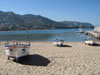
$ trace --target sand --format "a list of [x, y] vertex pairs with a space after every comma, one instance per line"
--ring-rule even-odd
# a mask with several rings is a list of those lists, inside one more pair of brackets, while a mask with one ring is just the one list
[[0, 75], [100, 75], [100, 46], [90, 46], [86, 45], [82, 42], [65, 42], [63, 47], [57, 47], [53, 46], [52, 42], [32, 42], [31, 45], [30, 52], [30, 56], [22, 59], [21, 60], [19, 63], [15, 62], [11, 60], [7, 60], [7, 56], [5, 54], [4, 46], [4, 42], [0, 42]]

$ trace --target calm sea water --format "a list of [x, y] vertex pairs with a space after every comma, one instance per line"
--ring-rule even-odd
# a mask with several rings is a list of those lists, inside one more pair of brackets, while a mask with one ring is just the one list
[[[9, 32], [5, 31], [1, 31], [0, 34], [0, 41], [15, 40], [23, 41], [27, 41], [28, 40], [27, 37], [28, 37], [30, 41], [52, 41], [58, 38], [59, 39], [61, 39], [65, 41], [69, 41], [72, 42], [70, 41], [76, 42], [83, 41], [89, 36], [83, 35], [85, 34], [75, 33], [79, 30], [77, 29], [56, 29], [52, 30], [36, 30], [22, 31], [7, 31]], [[83, 29], [83, 31], [90, 31], [94, 29], [92, 29]]]

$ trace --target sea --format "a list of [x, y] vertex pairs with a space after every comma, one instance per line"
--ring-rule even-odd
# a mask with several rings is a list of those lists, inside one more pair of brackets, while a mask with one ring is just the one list
[[[85, 41], [88, 36], [83, 33], [76, 33], [80, 30], [78, 29], [51, 29], [49, 30], [34, 30], [20, 31], [0, 31], [0, 41], [16, 41], [14, 40], [23, 41], [51, 41], [51, 42], [55, 40], [55, 39], [59, 39], [70, 42], [81, 42]], [[91, 31], [94, 29], [83, 29], [84, 33], [86, 31]]]

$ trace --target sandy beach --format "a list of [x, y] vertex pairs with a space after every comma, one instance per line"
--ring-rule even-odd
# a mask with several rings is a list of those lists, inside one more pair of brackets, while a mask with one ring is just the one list
[[63, 47], [59, 47], [53, 46], [52, 42], [32, 42], [31, 45], [30, 52], [30, 56], [22, 59], [19, 63], [15, 62], [11, 60], [7, 60], [7, 56], [5, 54], [4, 46], [4, 42], [0, 42], [0, 75], [100, 75], [100, 46], [90, 46], [86, 45], [82, 42], [65, 42]]

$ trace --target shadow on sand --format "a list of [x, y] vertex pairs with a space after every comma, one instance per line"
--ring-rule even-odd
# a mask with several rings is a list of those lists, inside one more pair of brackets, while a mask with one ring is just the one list
[[56, 46], [59, 47], [73, 47], [69, 45], [62, 45], [60, 46]]
[[100, 44], [96, 43], [94, 44], [92, 45], [94, 46], [100, 46]]
[[48, 59], [40, 55], [34, 54], [35, 55], [31, 55], [19, 58], [19, 62], [16, 62], [14, 59], [14, 62], [25, 65], [38, 66], [47, 66], [50, 62]]
[[63, 45], [60, 47], [71, 47], [73, 46], [67, 45]]

